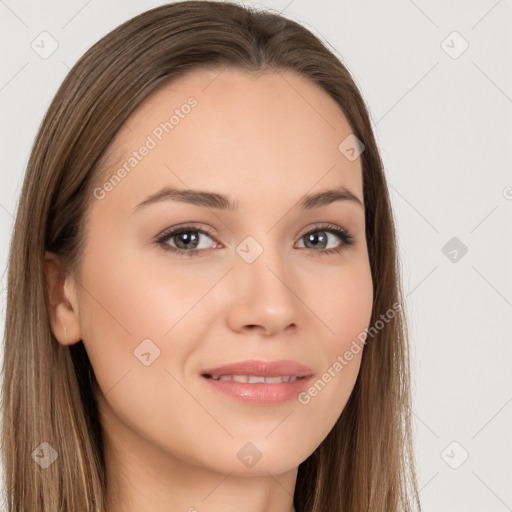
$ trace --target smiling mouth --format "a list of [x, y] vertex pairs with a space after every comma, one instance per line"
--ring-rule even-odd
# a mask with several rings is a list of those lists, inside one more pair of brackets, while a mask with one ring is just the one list
[[218, 367], [205, 369], [200, 372], [201, 378], [209, 389], [249, 405], [272, 406], [294, 400], [304, 389], [313, 377], [313, 371], [304, 365], [295, 361], [284, 359], [269, 361], [251, 359], [249, 360], [230, 363]]

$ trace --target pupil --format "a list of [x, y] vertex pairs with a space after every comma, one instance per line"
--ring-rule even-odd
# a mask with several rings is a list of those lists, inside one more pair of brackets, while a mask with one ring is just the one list
[[[197, 247], [198, 237], [195, 233], [191, 232], [186, 232], [178, 235], [177, 234], [177, 238], [178, 242], [177, 245], [179, 248], [188, 249]], [[192, 246], [194, 247], [190, 247], [186, 244], [190, 244], [191, 240], [195, 242], [196, 243]], [[181, 239], [184, 239], [184, 242], [182, 243]], [[179, 246], [181, 245], [182, 247]]]
[[319, 245], [317, 240], [321, 239], [320, 244], [324, 249], [326, 241], [327, 238], [323, 232], [320, 233], [322, 233], [321, 235], [317, 234], [310, 234], [308, 238], [309, 238], [308, 242], [313, 242], [313, 247], [317, 247]]

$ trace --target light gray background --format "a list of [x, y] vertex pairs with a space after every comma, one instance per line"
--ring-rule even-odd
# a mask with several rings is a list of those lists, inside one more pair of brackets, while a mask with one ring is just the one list
[[[512, 2], [508, 0], [431, 2], [406, 0], [349, 2], [293, 0], [277, 0], [247, 4], [273, 8], [307, 26], [334, 47], [355, 77], [368, 104], [385, 165], [397, 222], [412, 344], [415, 435], [421, 493], [425, 511], [501, 512], [512, 509], [512, 380], [510, 376], [512, 301], [512, 166]], [[165, 2], [149, 1], [28, 1], [0, 0], [0, 103], [1, 121], [0, 144], [0, 259], [2, 316], [5, 311], [6, 263], [15, 210], [29, 151], [41, 120], [53, 96], [71, 66], [93, 43], [120, 23], [145, 10]], [[45, 60], [30, 47], [45, 30], [58, 42], [58, 49]], [[4, 317], [0, 326], [3, 335]]]

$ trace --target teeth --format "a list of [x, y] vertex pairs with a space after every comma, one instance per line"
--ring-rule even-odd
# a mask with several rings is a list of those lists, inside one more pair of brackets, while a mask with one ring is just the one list
[[267, 383], [279, 383], [283, 382], [283, 377], [268, 377], [263, 380]]
[[248, 382], [251, 383], [265, 383], [266, 379], [265, 377], [261, 376], [249, 376], [248, 378]]
[[293, 382], [297, 380], [297, 376], [286, 376], [268, 377], [258, 376], [236, 375], [223, 375], [221, 376], [211, 376], [211, 378], [215, 380], [226, 381], [232, 381], [244, 383], [267, 383], [271, 384], [287, 382]]

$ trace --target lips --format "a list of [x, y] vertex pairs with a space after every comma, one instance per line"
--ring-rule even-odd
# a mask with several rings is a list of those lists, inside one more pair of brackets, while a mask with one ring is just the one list
[[213, 390], [237, 400], [254, 405], [260, 405], [267, 406], [280, 404], [295, 399], [304, 389], [313, 375], [312, 371], [304, 365], [293, 361], [285, 360], [268, 361], [248, 360], [206, 370], [201, 374], [203, 381]]
[[248, 360], [229, 364], [207, 370], [201, 373], [204, 377], [217, 379], [221, 377], [234, 376], [261, 377], [267, 378], [278, 377], [290, 377], [301, 378], [313, 375], [312, 371], [302, 364], [292, 361], [283, 359], [272, 361]]
[[276, 361], [260, 361], [252, 359], [245, 361], [228, 364], [207, 370], [201, 373], [204, 382], [211, 389], [224, 395], [249, 404], [267, 406], [276, 405], [296, 399], [299, 393], [303, 392], [313, 375], [312, 371], [307, 367], [299, 363], [285, 359], [280, 359]]

